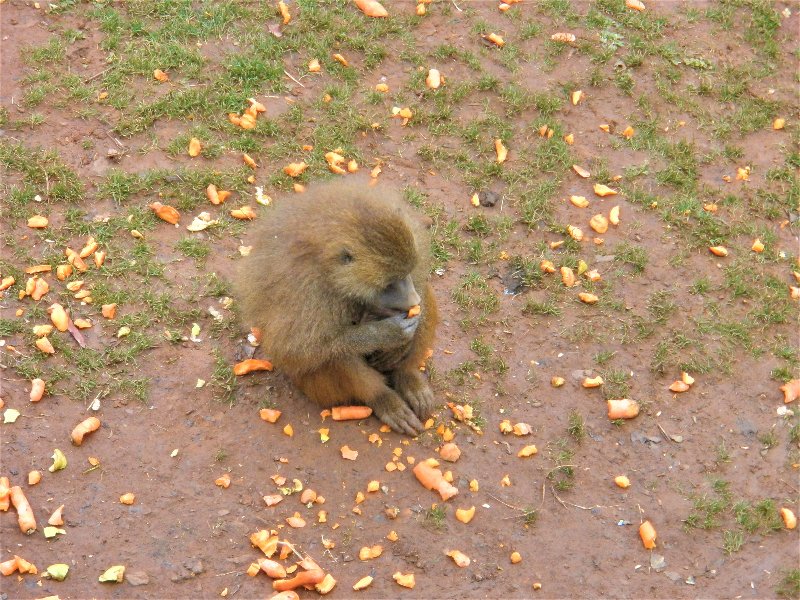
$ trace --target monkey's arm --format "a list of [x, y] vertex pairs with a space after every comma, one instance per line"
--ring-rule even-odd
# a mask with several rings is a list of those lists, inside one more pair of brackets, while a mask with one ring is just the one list
[[408, 318], [404, 315], [397, 315], [390, 318], [348, 326], [342, 333], [333, 339], [330, 344], [330, 352], [334, 357], [357, 356], [365, 356], [374, 352], [391, 350], [408, 344], [413, 338], [419, 323], [419, 317]]

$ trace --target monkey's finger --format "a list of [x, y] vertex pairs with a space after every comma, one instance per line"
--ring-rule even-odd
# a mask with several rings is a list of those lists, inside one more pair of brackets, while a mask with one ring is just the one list
[[381, 409], [376, 407], [376, 414], [380, 419], [394, 430], [411, 436], [415, 436], [424, 429], [422, 424], [412, 410], [399, 396], [395, 396], [389, 406]]

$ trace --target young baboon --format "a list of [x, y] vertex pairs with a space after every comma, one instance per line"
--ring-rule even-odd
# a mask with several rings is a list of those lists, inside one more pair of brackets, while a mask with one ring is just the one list
[[[434, 404], [433, 392], [419, 368], [433, 339], [437, 318], [436, 304], [428, 282], [429, 242], [424, 226], [397, 194], [388, 190], [345, 181], [311, 187], [306, 193], [280, 201], [252, 229], [252, 253], [242, 261], [236, 285], [244, 322], [262, 329], [262, 346], [267, 356], [312, 400], [323, 407], [347, 404], [363, 404], [372, 408], [377, 417], [397, 431], [411, 435], [419, 433]], [[408, 318], [408, 308], [420, 304], [421, 315]]]

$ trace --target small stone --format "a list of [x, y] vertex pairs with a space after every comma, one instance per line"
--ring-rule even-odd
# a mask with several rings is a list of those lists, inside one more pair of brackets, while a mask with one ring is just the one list
[[149, 577], [147, 573], [143, 571], [129, 571], [125, 573], [125, 579], [130, 585], [135, 586], [147, 585], [149, 582]]
[[478, 193], [479, 201], [482, 206], [489, 207], [493, 206], [497, 203], [500, 198], [500, 195], [493, 191], [489, 190], [484, 190]]
[[184, 566], [194, 574], [196, 575], [204, 572], [204, 567], [202, 561], [199, 559], [195, 559], [184, 562]]
[[736, 426], [740, 434], [747, 436], [752, 436], [756, 434], [758, 430], [756, 425], [750, 421], [746, 419], [739, 417], [736, 421]]
[[650, 559], [650, 563], [651, 567], [657, 572], [661, 572], [665, 568], [667, 564], [664, 556], [656, 553], [651, 553]]
[[672, 571], [667, 571], [664, 575], [674, 583], [676, 583], [680, 582], [682, 578], [680, 574], [676, 572]]

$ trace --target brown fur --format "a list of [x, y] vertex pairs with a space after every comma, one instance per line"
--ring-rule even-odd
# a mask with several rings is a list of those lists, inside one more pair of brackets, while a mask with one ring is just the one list
[[[421, 430], [420, 420], [431, 414], [433, 395], [418, 368], [433, 340], [437, 317], [436, 305], [428, 282], [429, 242], [426, 232], [404, 201], [394, 192], [357, 183], [339, 182], [310, 188], [306, 193], [283, 199], [259, 219], [252, 233], [253, 251], [242, 262], [236, 288], [244, 322], [262, 329], [262, 348], [278, 369], [285, 372], [307, 396], [321, 406], [360, 403], [372, 407], [378, 417], [397, 430], [412, 434]], [[410, 274], [421, 301], [421, 314], [412, 338], [402, 337], [383, 317], [375, 316], [380, 292], [392, 281]], [[349, 264], [342, 258], [345, 251], [354, 258]]]

